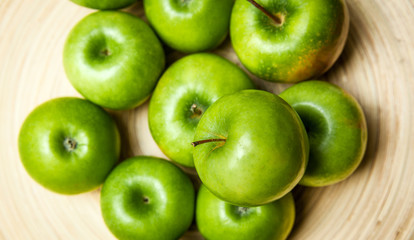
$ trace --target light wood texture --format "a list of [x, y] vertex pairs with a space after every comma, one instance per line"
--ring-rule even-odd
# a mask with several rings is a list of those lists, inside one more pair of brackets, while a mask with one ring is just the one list
[[[347, 0], [351, 18], [350, 35], [344, 51], [338, 62], [323, 78], [340, 86], [352, 93], [360, 102], [366, 114], [369, 130], [369, 139], [367, 152], [362, 164], [351, 178], [333, 186], [321, 188], [299, 188], [295, 190], [297, 209], [297, 221], [289, 239], [414, 239], [414, 115], [412, 110], [414, 86], [414, 9], [412, 0]], [[37, 105], [52, 98], [62, 96], [79, 96], [66, 78], [62, 65], [62, 49], [67, 34], [80, 19], [92, 11], [78, 6], [67, 0], [0, 0], [0, 184], [0, 239], [114, 239], [102, 221], [99, 204], [99, 190], [75, 196], [58, 195], [47, 191], [30, 179], [19, 160], [17, 145], [17, 135], [23, 121], [29, 112]], [[142, 154], [164, 156], [151, 138], [147, 123], [147, 103], [137, 109], [114, 114], [121, 128], [124, 142], [123, 157]], [[228, 41], [215, 52], [237, 63], [238, 61]], [[286, 85], [269, 83], [256, 79], [257, 86], [278, 94]], [[140, 2], [128, 10], [143, 17], [142, 3]], [[199, 234], [194, 229], [185, 235], [184, 239], [199, 239]], [[168, 56], [170, 62], [181, 55], [173, 53]]]

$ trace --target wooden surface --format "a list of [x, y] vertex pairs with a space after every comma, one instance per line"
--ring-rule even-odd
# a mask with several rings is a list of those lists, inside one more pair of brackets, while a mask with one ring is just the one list
[[[336, 65], [322, 78], [341, 86], [353, 94], [360, 102], [366, 114], [369, 130], [369, 139], [367, 152], [362, 164], [353, 176], [344, 182], [326, 188], [299, 188], [295, 190], [297, 209], [297, 221], [289, 239], [414, 239], [414, 92], [414, 13], [413, 0], [348, 0], [351, 18], [350, 35], [344, 52]], [[62, 96], [79, 96], [67, 80], [62, 67], [62, 52], [64, 40], [71, 29], [81, 18], [92, 11], [65, 0], [0, 0], [0, 190], [0, 239], [114, 239], [102, 221], [99, 205], [99, 190], [75, 196], [58, 195], [47, 191], [30, 179], [19, 160], [17, 145], [18, 131], [27, 114], [37, 105], [52, 98]], [[123, 157], [141, 154], [163, 156], [152, 139], [147, 128], [147, 103], [137, 109], [114, 114], [124, 135]], [[237, 63], [237, 59], [228, 41], [215, 52]], [[277, 93], [286, 86], [256, 80], [258, 87]], [[128, 10], [142, 17], [141, 2]], [[185, 239], [199, 238], [194, 229], [185, 235]], [[170, 62], [181, 55], [173, 53], [168, 56]]]

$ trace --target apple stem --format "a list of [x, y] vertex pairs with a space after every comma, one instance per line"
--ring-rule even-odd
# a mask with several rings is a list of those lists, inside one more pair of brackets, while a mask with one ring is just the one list
[[216, 142], [221, 141], [225, 142], [227, 140], [225, 139], [217, 138], [219, 139], [209, 139], [197, 141], [191, 143], [194, 147], [198, 146], [198, 145], [210, 142]]
[[267, 16], [274, 21], [277, 25], [281, 25], [282, 23], [281, 19], [278, 17], [272, 14], [259, 4], [254, 0], [246, 0], [252, 4], [261, 11]]
[[75, 149], [76, 149], [77, 145], [77, 143], [74, 139], [70, 138], [65, 138], [64, 143], [63, 143], [66, 149], [71, 152], [72, 151]]

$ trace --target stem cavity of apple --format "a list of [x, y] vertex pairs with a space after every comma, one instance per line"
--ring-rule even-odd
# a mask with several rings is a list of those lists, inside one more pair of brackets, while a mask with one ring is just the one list
[[143, 200], [144, 204], [148, 204], [149, 202], [149, 198], [147, 197], [143, 197]]
[[274, 15], [274, 14], [271, 13], [262, 6], [259, 4], [254, 0], [246, 0], [249, 2], [261, 11], [268, 17], [277, 25], [275, 26], [281, 26], [283, 23], [284, 17], [283, 15], [279, 13]]
[[227, 139], [218, 138], [216, 139], [209, 139], [197, 141], [190, 143], [194, 146], [192, 147], [195, 147], [201, 144], [212, 142], [225, 142], [226, 140]]
[[67, 137], [66, 139], [65, 137], [63, 144], [67, 151], [71, 152], [76, 149], [77, 145], [77, 143], [74, 139]]
[[190, 110], [192, 113], [191, 118], [194, 119], [192, 118], [197, 118], [201, 117], [201, 116], [203, 112], [197, 105], [197, 103], [196, 105], [195, 103], [191, 105]]

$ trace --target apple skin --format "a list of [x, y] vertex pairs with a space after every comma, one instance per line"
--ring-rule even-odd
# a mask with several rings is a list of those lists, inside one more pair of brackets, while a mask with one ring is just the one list
[[[200, 53], [187, 56], [179, 60], [167, 69], [159, 81], [150, 101], [149, 110], [149, 126], [154, 139], [164, 154], [174, 161], [184, 166], [190, 167], [194, 167], [192, 143], [196, 127], [203, 112], [213, 103], [222, 96], [236, 92], [245, 89], [254, 88], [253, 83], [245, 73], [235, 65], [222, 57], [213, 54], [205, 53]], [[195, 114], [190, 110], [193, 104], [197, 104], [197, 109], [202, 112], [199, 114]]]
[[104, 220], [106, 224], [113, 234], [119, 239], [141, 239], [158, 240], [177, 239], [188, 229], [192, 222], [194, 215], [195, 193], [192, 183], [188, 176], [180, 169], [172, 163], [162, 159], [152, 157], [140, 156], [125, 160], [114, 169], [108, 177], [103, 186], [101, 194], [101, 209]]
[[256, 206], [269, 203], [282, 197], [290, 191], [297, 184], [304, 174], [308, 159], [309, 146], [306, 131], [299, 117], [293, 108], [279, 97], [271, 93], [259, 90], [242, 90], [240, 92], [222, 97], [207, 109], [197, 126], [194, 141], [213, 139], [219, 139], [226, 140], [200, 144], [194, 148], [194, 161], [196, 170], [201, 180], [212, 193], [221, 199], [237, 206]]
[[81, 6], [82, 6], [94, 9], [105, 10], [113, 10], [127, 7], [127, 6], [131, 5], [137, 1], [138, 0], [70, 0], [73, 2]]
[[290, 192], [280, 199], [262, 206], [247, 208], [233, 205], [221, 200], [208, 191], [202, 184], [197, 195], [196, 214], [196, 220], [199, 231], [206, 239], [213, 240], [219, 240], [223, 239], [230, 240], [252, 240], [250, 239], [282, 240], [286, 239], [293, 227], [295, 218], [295, 205], [293, 197]]
[[[102, 184], [109, 173], [118, 160], [120, 152], [120, 138], [117, 126], [109, 114], [99, 107], [92, 103], [82, 99], [65, 97], [50, 100], [40, 105], [29, 114], [22, 125], [19, 135], [18, 142], [20, 157], [26, 170], [32, 178], [44, 187], [52, 191], [63, 194], [77, 194], [92, 190]], [[75, 148], [70, 148], [69, 139], [76, 142]]]
[[308, 0], [302, 1], [260, 0], [256, 1], [272, 14], [282, 14], [284, 20], [282, 26], [276, 26], [272, 20], [246, 0], [236, 0], [231, 17], [230, 33], [233, 47], [243, 65], [253, 74], [265, 80], [279, 82], [293, 83], [319, 76], [328, 70], [335, 62], [343, 50], [349, 32], [349, 15], [347, 7], [343, 0]]
[[184, 52], [191, 53], [209, 50], [218, 46], [226, 37], [229, 31], [230, 17], [234, 0], [196, 0], [144, 0], [144, 7], [146, 15], [150, 23], [163, 41], [172, 48]]
[[149, 26], [139, 18], [127, 13], [112, 11], [104, 11], [90, 14], [83, 19], [72, 29], [65, 43], [63, 55], [63, 62], [66, 74], [68, 78], [77, 91], [89, 100], [103, 107], [118, 110], [133, 108], [143, 103], [150, 95], [156, 83], [164, 68], [165, 62], [165, 56], [161, 44]]
[[325, 186], [333, 184], [343, 180], [351, 175], [359, 165], [363, 158], [365, 151], [368, 137], [365, 117], [361, 107], [354, 97], [337, 86], [326, 82], [318, 81], [314, 80], [305, 82], [292, 86], [280, 94], [298, 113], [302, 120], [308, 133], [310, 146], [309, 162], [305, 174], [300, 183], [302, 185], [316, 187]]

